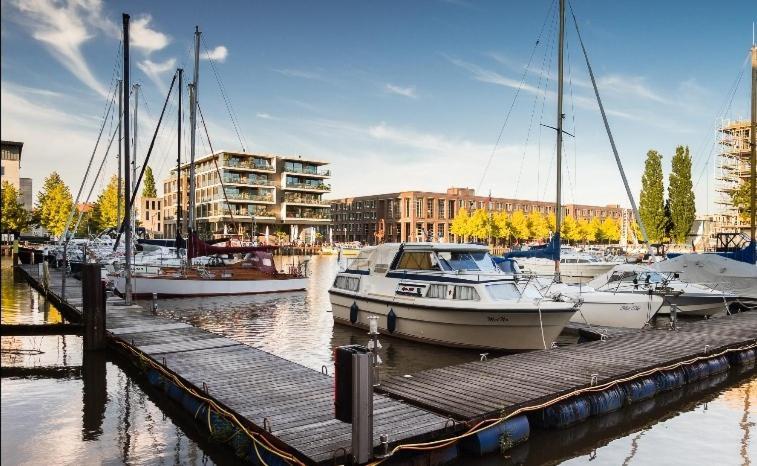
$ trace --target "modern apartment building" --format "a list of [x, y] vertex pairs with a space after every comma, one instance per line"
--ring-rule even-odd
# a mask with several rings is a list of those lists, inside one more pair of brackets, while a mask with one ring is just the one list
[[136, 220], [138, 220], [140, 226], [145, 228], [147, 236], [151, 238], [163, 238], [164, 231], [163, 222], [163, 211], [162, 206], [163, 202], [163, 198], [150, 198], [141, 196], [137, 199], [136, 206]]
[[[195, 163], [195, 197], [197, 230], [207, 237], [235, 236], [248, 239], [253, 230], [259, 235], [283, 232], [292, 240], [310, 240], [318, 234], [325, 235], [330, 219], [329, 202], [322, 199], [323, 194], [330, 192], [330, 171], [324, 168], [328, 162], [304, 159], [300, 156], [287, 156], [241, 152], [221, 151], [197, 159]], [[177, 208], [176, 169], [164, 181], [163, 225], [165, 237], [175, 237]], [[189, 163], [182, 166], [181, 180], [182, 190], [182, 225], [186, 225], [186, 214], [188, 207]]]
[[[522, 211], [527, 214], [534, 211], [546, 214], [554, 213], [554, 203], [504, 198], [494, 198], [476, 195], [474, 189], [452, 187], [445, 193], [410, 191], [331, 200], [332, 232], [333, 241], [358, 241], [371, 244], [383, 241], [388, 242], [438, 241], [451, 242], [456, 239], [450, 232], [450, 226], [457, 212], [463, 208], [469, 211], [484, 209], [491, 211]], [[624, 210], [618, 205], [597, 206], [569, 204], [563, 206], [564, 215], [570, 215], [577, 219], [586, 219], [611, 217], [620, 220]]]
[[7, 181], [15, 187], [20, 192], [22, 201], [25, 209], [31, 211], [33, 207], [32, 202], [33, 197], [32, 178], [20, 178], [21, 157], [23, 146], [23, 142], [6, 141], [1, 141], [0, 180]]

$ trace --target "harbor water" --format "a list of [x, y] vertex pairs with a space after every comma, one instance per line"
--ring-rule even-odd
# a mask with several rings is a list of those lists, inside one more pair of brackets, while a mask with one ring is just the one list
[[[235, 464], [235, 457], [200, 435], [195, 424], [140, 381], [126, 365], [107, 356], [83, 355], [80, 336], [48, 336], [40, 337], [2, 337], [1, 411], [3, 428], [0, 464]], [[503, 454], [495, 453], [482, 458], [458, 460], [457, 464], [491, 465], [500, 464], [696, 464], [745, 465], [757, 462], [757, 377], [753, 371], [744, 373], [728, 372], [566, 429], [551, 431], [532, 429], [530, 441]], [[333, 373], [333, 348], [346, 344], [365, 344], [368, 338], [364, 331], [333, 324], [327, 291], [339, 267], [334, 256], [315, 256], [310, 259], [311, 280], [307, 291], [286, 294], [159, 300], [158, 314], [195, 325], [312, 368]], [[478, 360], [481, 352], [436, 347], [382, 336], [382, 377], [407, 374], [425, 369]], [[23, 281], [15, 281], [8, 261], [2, 260], [2, 324], [63, 322], [59, 311]]]

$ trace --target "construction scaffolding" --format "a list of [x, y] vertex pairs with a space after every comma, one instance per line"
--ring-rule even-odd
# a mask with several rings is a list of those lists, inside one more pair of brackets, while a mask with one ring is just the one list
[[718, 155], [715, 176], [715, 185], [716, 197], [715, 202], [719, 207], [716, 217], [717, 231], [749, 231], [749, 219], [740, 217], [738, 210], [733, 204], [732, 194], [748, 181], [751, 167], [750, 160], [750, 121], [746, 120], [739, 121], [727, 121], [719, 128], [719, 140], [721, 151]]

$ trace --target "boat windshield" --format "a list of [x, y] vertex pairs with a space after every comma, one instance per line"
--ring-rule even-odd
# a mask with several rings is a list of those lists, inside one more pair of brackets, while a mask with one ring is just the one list
[[452, 271], [463, 271], [486, 272], [497, 273], [497, 269], [488, 252], [470, 251], [438, 251], [437, 256], [440, 264], [443, 270]]
[[648, 283], [658, 284], [665, 281], [662, 275], [656, 272], [650, 271], [642, 271], [638, 272], [630, 271], [625, 271], [623, 272], [615, 272], [609, 277], [608, 283], [611, 283], [620, 281], [626, 283], [634, 282], [634, 278], [638, 284]]

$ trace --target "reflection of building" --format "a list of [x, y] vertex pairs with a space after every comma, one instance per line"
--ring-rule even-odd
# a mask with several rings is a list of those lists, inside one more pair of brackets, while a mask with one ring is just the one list
[[163, 238], [163, 233], [162, 210], [163, 198], [149, 198], [140, 196], [137, 202], [136, 213], [135, 218], [139, 221], [139, 225], [145, 228], [148, 237], [153, 238]]
[[20, 178], [20, 165], [23, 146], [23, 142], [5, 141], [1, 141], [1, 151], [2, 157], [0, 161], [0, 173], [2, 181], [7, 181], [15, 187], [19, 191], [24, 207], [28, 210], [32, 209], [32, 201], [33, 195], [32, 178]]
[[[254, 227], [258, 234], [264, 234], [267, 228], [270, 234], [281, 231], [293, 238], [299, 238], [309, 232], [315, 231], [324, 234], [330, 219], [328, 201], [322, 200], [322, 195], [330, 191], [330, 171], [323, 169], [327, 162], [308, 160], [297, 157], [222, 151], [197, 159], [195, 163], [195, 194], [197, 229], [205, 236], [237, 235], [248, 238]], [[174, 169], [164, 181], [163, 223], [166, 237], [173, 237], [176, 233], [177, 196], [176, 189], [176, 172]], [[182, 224], [186, 225], [189, 163], [182, 167]]]
[[[485, 209], [491, 212], [503, 211], [509, 213], [520, 210], [526, 214], [533, 212], [545, 214], [554, 213], [554, 203], [504, 198], [491, 198], [487, 196], [477, 196], [472, 188], [448, 188], [446, 193], [410, 191], [331, 200], [332, 229], [334, 241], [359, 241], [367, 243], [374, 243], [380, 240], [392, 242], [428, 240], [455, 241], [454, 235], [450, 235], [450, 226], [457, 212], [464, 208], [470, 212], [479, 209]], [[568, 204], [563, 207], [565, 215], [570, 215], [577, 219], [586, 219], [610, 217], [620, 221], [623, 209], [616, 204], [603, 207], [587, 205]]]
[[751, 121], [744, 121], [728, 122], [719, 129], [721, 152], [718, 156], [715, 176], [717, 197], [715, 202], [719, 205], [720, 211], [716, 216], [716, 231], [722, 231], [749, 230], [749, 221], [740, 218], [737, 208], [733, 206], [731, 195], [749, 179], [751, 166], [750, 159], [750, 149]]

